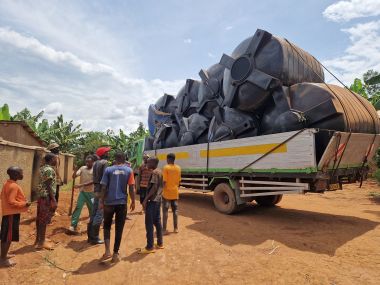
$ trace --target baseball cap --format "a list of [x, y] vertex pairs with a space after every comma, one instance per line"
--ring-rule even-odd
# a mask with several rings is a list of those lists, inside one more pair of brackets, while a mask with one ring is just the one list
[[101, 147], [96, 150], [96, 155], [98, 155], [100, 157], [107, 153], [111, 150], [111, 147]]

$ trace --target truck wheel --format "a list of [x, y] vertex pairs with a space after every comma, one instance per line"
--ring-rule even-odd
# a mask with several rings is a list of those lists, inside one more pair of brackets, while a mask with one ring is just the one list
[[238, 210], [239, 208], [237, 204], [234, 191], [231, 188], [229, 184], [225, 183], [220, 183], [215, 187], [213, 195], [213, 201], [216, 208], [219, 212], [226, 214], [231, 214]]
[[255, 199], [257, 204], [258, 204], [261, 206], [270, 207], [274, 206], [279, 203], [282, 199], [282, 196], [284, 195], [272, 195], [270, 196], [260, 196], [256, 198]]

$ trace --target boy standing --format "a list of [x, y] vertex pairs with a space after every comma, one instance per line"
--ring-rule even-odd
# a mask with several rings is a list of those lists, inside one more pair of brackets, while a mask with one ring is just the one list
[[93, 208], [92, 200], [94, 199], [93, 186], [93, 165], [94, 161], [93, 156], [90, 155], [86, 157], [86, 165], [81, 167], [80, 169], [73, 174], [73, 178], [80, 176], [80, 183], [75, 187], [80, 189], [80, 192], [78, 198], [76, 207], [72, 215], [71, 221], [71, 225], [68, 231], [75, 233], [77, 232], [77, 227], [79, 220], [84, 204], [86, 205], [91, 216]]
[[4, 183], [1, 194], [2, 208], [2, 218], [0, 238], [1, 240], [1, 251], [0, 266], [10, 267], [15, 265], [16, 263], [10, 260], [7, 255], [12, 241], [17, 242], [19, 241], [19, 233], [20, 213], [25, 212], [30, 205], [27, 201], [20, 186], [15, 181], [23, 179], [23, 172], [21, 168], [13, 166], [7, 169], [7, 173], [10, 179]]
[[[127, 187], [131, 198], [131, 203], [130, 208], [132, 212], [135, 209], [134, 176], [132, 169], [126, 164], [124, 152], [117, 152], [115, 155], [115, 165], [106, 168], [101, 182], [102, 188], [101, 202], [103, 206], [104, 218], [104, 236], [105, 252], [101, 260], [102, 262], [112, 258], [112, 262], [116, 262], [119, 261], [119, 249], [122, 237], [127, 211], [127, 202], [128, 198]], [[110, 233], [113, 217], [115, 214], [115, 239], [113, 251], [113, 255], [111, 255], [110, 246]]]
[[170, 152], [167, 156], [167, 165], [164, 166], [163, 171], [163, 179], [164, 183], [163, 196], [163, 230], [165, 235], [169, 233], [167, 229], [168, 212], [170, 205], [173, 213], [174, 232], [178, 234], [178, 207], [179, 191], [179, 187], [181, 179], [181, 168], [175, 164], [175, 154]]
[[142, 205], [145, 198], [149, 180], [152, 172], [152, 170], [148, 168], [147, 163], [149, 156], [145, 154], [144, 155], [143, 160], [143, 164], [139, 167], [138, 171], [137, 182], [137, 193], [139, 194], [140, 200], [140, 204]]
[[147, 244], [145, 248], [140, 249], [139, 253], [144, 254], [154, 253], [154, 227], [156, 228], [157, 238], [157, 243], [156, 248], [163, 249], [163, 236], [162, 231], [160, 211], [162, 192], [163, 184], [162, 175], [161, 171], [157, 168], [159, 161], [157, 157], [150, 157], [147, 162], [148, 168], [152, 170], [152, 173], [148, 184], [147, 193], [142, 205], [145, 212], [145, 224], [146, 230]]
[[99, 237], [100, 227], [103, 220], [103, 210], [100, 206], [101, 190], [101, 185], [100, 183], [102, 179], [105, 170], [108, 165], [108, 155], [111, 148], [109, 147], [101, 147], [96, 150], [96, 154], [100, 159], [95, 162], [93, 166], [93, 175], [94, 191], [94, 195], [93, 210], [90, 217], [90, 220], [87, 226], [88, 242], [94, 245], [101, 244], [105, 243]]
[[55, 199], [56, 181], [56, 173], [54, 168], [57, 162], [57, 156], [52, 153], [47, 153], [44, 158], [45, 163], [40, 169], [40, 181], [38, 189], [37, 211], [36, 224], [36, 237], [35, 248], [38, 250], [43, 249], [52, 250], [53, 248], [51, 244], [45, 241], [46, 231], [47, 226], [51, 221], [53, 215], [57, 208], [57, 203]]

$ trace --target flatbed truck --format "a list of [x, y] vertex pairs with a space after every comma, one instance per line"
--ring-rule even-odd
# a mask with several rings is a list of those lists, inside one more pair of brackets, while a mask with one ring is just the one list
[[166, 155], [173, 152], [176, 156], [176, 163], [182, 168], [181, 188], [190, 191], [196, 191], [204, 193], [213, 192], [213, 201], [217, 210], [226, 214], [233, 214], [250, 202], [254, 201], [261, 206], [273, 206], [279, 203], [285, 194], [304, 194], [309, 192], [320, 193], [327, 191], [342, 189], [344, 184], [349, 183], [362, 182], [367, 176], [369, 168], [368, 163], [374, 156], [380, 142], [380, 134], [353, 133], [315, 129], [304, 129], [296, 131], [216, 142], [153, 150], [144, 150], [144, 140], [139, 140], [136, 144], [132, 155], [136, 166], [141, 164], [143, 153], [160, 158], [159, 168], [166, 164]]

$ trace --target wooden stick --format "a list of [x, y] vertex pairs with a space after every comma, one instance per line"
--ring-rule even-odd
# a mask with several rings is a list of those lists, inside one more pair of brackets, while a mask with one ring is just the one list
[[75, 178], [73, 178], [72, 186], [71, 197], [69, 212], [68, 211], [68, 216], [71, 216], [72, 215], [73, 205], [74, 199], [75, 183]]

